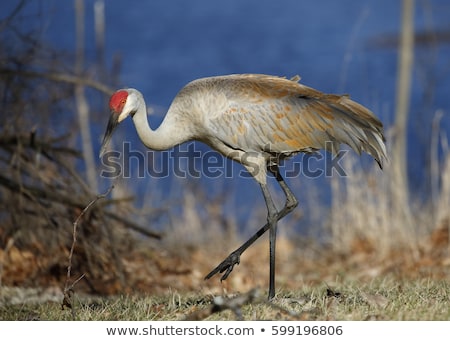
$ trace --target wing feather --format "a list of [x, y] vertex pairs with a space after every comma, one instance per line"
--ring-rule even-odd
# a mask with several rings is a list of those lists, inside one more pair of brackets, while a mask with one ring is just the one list
[[212, 113], [208, 118], [208, 123], [215, 136], [232, 148], [247, 151], [258, 151], [285, 156], [289, 156], [298, 152], [312, 152], [321, 149], [337, 152], [340, 144], [346, 144], [358, 153], [366, 152], [374, 157], [381, 166], [386, 156], [386, 152], [381, 122], [365, 107], [353, 101], [347, 96], [329, 95], [297, 83], [297, 78], [291, 80], [279, 77], [260, 75], [233, 75], [229, 76], [215, 77], [210, 85], [222, 96], [226, 98], [219, 112]]

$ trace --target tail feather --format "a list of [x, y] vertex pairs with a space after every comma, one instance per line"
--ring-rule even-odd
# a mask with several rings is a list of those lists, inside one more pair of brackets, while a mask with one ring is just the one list
[[341, 133], [335, 136], [339, 141], [348, 145], [359, 154], [363, 151], [372, 156], [377, 162], [382, 169], [383, 163], [387, 160], [387, 156], [382, 123], [377, 119], [373, 113], [363, 106], [353, 101], [347, 96], [343, 96], [337, 101], [338, 105], [334, 106], [335, 112], [339, 115], [341, 119], [337, 121], [337, 126], [340, 126]]

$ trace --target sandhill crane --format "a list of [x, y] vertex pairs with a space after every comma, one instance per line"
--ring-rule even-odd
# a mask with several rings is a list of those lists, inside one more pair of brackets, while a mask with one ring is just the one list
[[[368, 109], [344, 96], [323, 93], [299, 83], [300, 76], [291, 79], [261, 74], [245, 74], [212, 77], [195, 80], [183, 87], [171, 104], [163, 121], [155, 131], [151, 129], [148, 122], [145, 102], [141, 93], [134, 89], [121, 89], [114, 93], [110, 100], [111, 115], [103, 140], [100, 155], [104, 153], [109, 140], [115, 127], [128, 116], [132, 117], [139, 137], [145, 146], [154, 150], [165, 150], [187, 141], [194, 140], [202, 141], [223, 155], [242, 164], [260, 185], [267, 208], [267, 223], [207, 275], [206, 280], [218, 273], [223, 273], [221, 281], [227, 278], [245, 250], [269, 229], [270, 270], [268, 299], [273, 299], [275, 292], [275, 253], [277, 222], [293, 210], [299, 203], [279, 172], [278, 161], [301, 152], [310, 153], [323, 149], [338, 152], [340, 144], [346, 144], [359, 153], [366, 152], [376, 160], [381, 168], [386, 155], [382, 124]], [[278, 212], [267, 186], [267, 171], [273, 174], [286, 197], [285, 206]]]

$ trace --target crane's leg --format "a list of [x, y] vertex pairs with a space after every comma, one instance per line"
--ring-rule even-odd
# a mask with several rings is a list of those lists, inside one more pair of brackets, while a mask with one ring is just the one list
[[[221, 278], [221, 281], [227, 279], [234, 267], [234, 265], [239, 264], [241, 254], [271, 227], [269, 221], [263, 226], [259, 230], [237, 249], [234, 251], [205, 277], [205, 280], [210, 278], [219, 272], [224, 273]], [[283, 179], [278, 170], [278, 167], [273, 166], [268, 169], [275, 177], [286, 197], [285, 205], [276, 215], [276, 221], [278, 221], [290, 213], [298, 204], [298, 202], [294, 195]]]
[[269, 289], [268, 299], [271, 300], [275, 295], [275, 259], [276, 241], [276, 237], [278, 217], [278, 213], [272, 198], [268, 189], [266, 185], [261, 184], [261, 188], [263, 193], [267, 208], [268, 213], [267, 218], [267, 223], [269, 227], [269, 237], [270, 251], [269, 255], [270, 259]]

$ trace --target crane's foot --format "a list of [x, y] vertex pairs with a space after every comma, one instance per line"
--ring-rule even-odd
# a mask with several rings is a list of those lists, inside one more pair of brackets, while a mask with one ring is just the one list
[[210, 278], [216, 274], [220, 272], [221, 273], [225, 272], [222, 276], [220, 280], [222, 281], [226, 279], [229, 275], [233, 269], [235, 265], [240, 263], [240, 253], [236, 252], [233, 252], [223, 261], [207, 275], [205, 276], [205, 280], [209, 279]]

